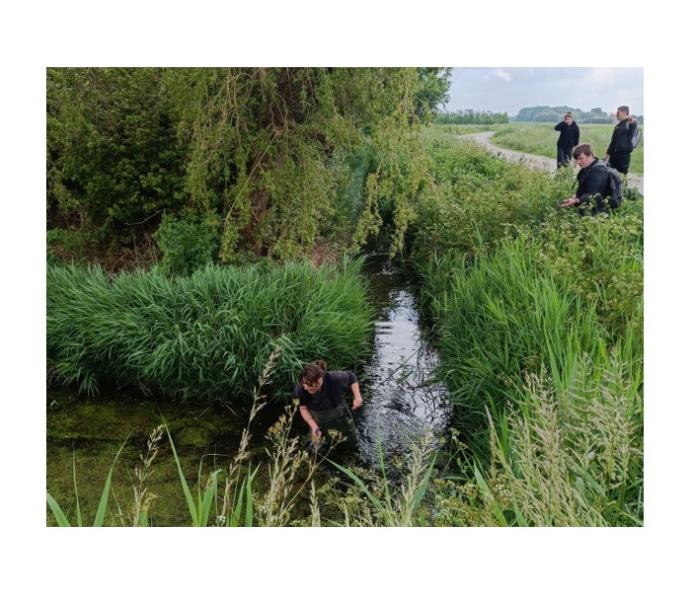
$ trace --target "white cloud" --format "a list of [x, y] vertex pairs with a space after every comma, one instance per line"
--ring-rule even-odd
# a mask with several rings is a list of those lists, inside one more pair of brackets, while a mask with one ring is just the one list
[[513, 78], [511, 74], [507, 72], [502, 69], [496, 69], [498, 70], [494, 71], [494, 75], [498, 78], [503, 80], [504, 81], [508, 82], [512, 81]]

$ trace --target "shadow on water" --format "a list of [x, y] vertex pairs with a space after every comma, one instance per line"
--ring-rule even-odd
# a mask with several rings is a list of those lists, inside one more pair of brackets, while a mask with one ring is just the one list
[[423, 333], [412, 280], [401, 268], [392, 266], [382, 255], [369, 258], [366, 267], [378, 312], [375, 330], [374, 353], [361, 380], [365, 402], [356, 419], [360, 435], [359, 446], [360, 457], [371, 466], [378, 464], [381, 452], [386, 463], [409, 452], [412, 445], [428, 434], [440, 438], [449, 424], [452, 411], [445, 386], [433, 380], [433, 373], [439, 358]]

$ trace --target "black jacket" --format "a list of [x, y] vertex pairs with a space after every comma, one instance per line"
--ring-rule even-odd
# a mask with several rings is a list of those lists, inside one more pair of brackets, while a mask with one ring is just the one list
[[611, 141], [606, 152], [609, 156], [616, 152], [633, 152], [632, 141], [633, 135], [637, 128], [637, 122], [632, 122], [628, 119], [623, 119], [614, 128]]
[[579, 128], [576, 122], [573, 120], [569, 126], [563, 121], [557, 124], [554, 128], [555, 130], [561, 132], [556, 145], [563, 148], [571, 148], [579, 144]]
[[595, 158], [595, 160], [587, 167], [579, 171], [577, 176], [578, 184], [576, 195], [580, 203], [588, 203], [598, 193], [602, 199], [607, 195], [608, 187], [608, 170], [604, 162]]

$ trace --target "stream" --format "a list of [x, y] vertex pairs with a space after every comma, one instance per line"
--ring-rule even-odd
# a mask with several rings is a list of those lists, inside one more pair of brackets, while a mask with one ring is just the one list
[[[95, 513], [106, 476], [118, 449], [127, 440], [113, 474], [113, 506], [127, 506], [131, 499], [135, 466], [141, 465], [141, 455], [146, 453], [148, 435], [165, 417], [189, 482], [203, 481], [212, 470], [226, 465], [237, 450], [246, 419], [216, 404], [207, 408], [176, 404], [123, 391], [105, 391], [97, 398], [82, 396], [73, 391], [48, 389], [47, 408], [47, 488], [67, 513], [73, 515], [76, 507], [74, 490], [73, 469], [76, 475], [80, 507], [85, 516]], [[451, 408], [444, 386], [433, 381], [432, 372], [438, 361], [437, 354], [424, 334], [411, 277], [402, 270], [391, 266], [384, 257], [374, 256], [367, 260], [365, 271], [377, 313], [372, 358], [359, 375], [365, 405], [354, 415], [359, 434], [358, 461], [372, 467], [404, 455], [428, 433], [439, 440], [450, 422]], [[157, 495], [154, 524], [166, 526], [189, 525], [189, 519], [177, 472], [168, 442], [164, 440], [147, 485]], [[282, 406], [270, 405], [261, 412], [251, 427], [253, 453], [261, 455], [266, 444], [263, 434], [283, 411]], [[294, 431], [304, 435], [302, 423], [298, 423]], [[48, 511], [48, 524], [54, 524], [52, 514]]]

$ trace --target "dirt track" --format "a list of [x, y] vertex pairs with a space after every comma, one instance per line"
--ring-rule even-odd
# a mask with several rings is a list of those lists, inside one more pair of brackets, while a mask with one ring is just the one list
[[[490, 142], [490, 138], [494, 135], [495, 131], [489, 131], [472, 134], [458, 136], [463, 139], [469, 139], [478, 143], [494, 154], [512, 162], [520, 162], [533, 169], [545, 170], [555, 172], [556, 168], [555, 159], [549, 158], [542, 156], [516, 151], [500, 147]], [[637, 189], [643, 194], [643, 176], [635, 174], [628, 174], [628, 186]]]

